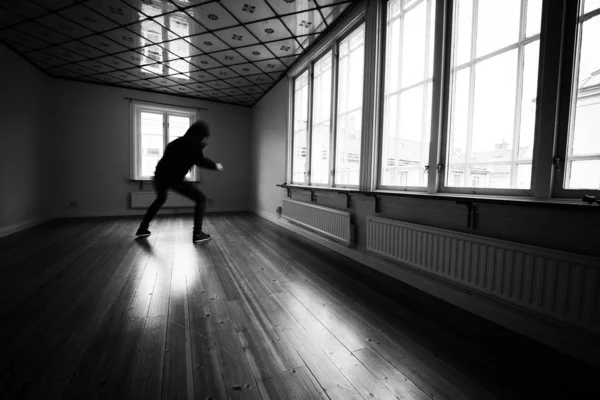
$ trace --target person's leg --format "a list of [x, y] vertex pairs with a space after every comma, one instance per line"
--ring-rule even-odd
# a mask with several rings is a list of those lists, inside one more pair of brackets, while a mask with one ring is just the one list
[[196, 236], [196, 234], [201, 234], [202, 230], [203, 218], [206, 206], [206, 196], [196, 187], [191, 183], [185, 181], [172, 186], [173, 190], [187, 197], [196, 202], [194, 217], [194, 225], [193, 232]]
[[163, 183], [154, 181], [154, 186], [157, 196], [154, 202], [150, 206], [147, 211], [142, 221], [138, 230], [138, 236], [146, 236], [150, 234], [148, 230], [150, 223], [158, 211], [162, 206], [165, 202], [167, 198], [167, 192], [168, 186]]

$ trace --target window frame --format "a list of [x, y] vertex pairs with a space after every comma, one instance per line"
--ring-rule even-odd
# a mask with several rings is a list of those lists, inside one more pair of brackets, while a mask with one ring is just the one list
[[[376, 162], [373, 163], [376, 169], [375, 178], [375, 186], [377, 190], [387, 191], [410, 192], [427, 192], [429, 189], [429, 180], [430, 162], [426, 163], [423, 174], [427, 174], [424, 186], [405, 186], [383, 185], [382, 180], [383, 176], [382, 171], [383, 163], [387, 161], [383, 159], [383, 149], [384, 139], [386, 95], [385, 90], [387, 68], [387, 45], [388, 39], [387, 34], [389, 2], [393, 0], [383, 0], [384, 5], [381, 18], [383, 27], [381, 49], [381, 71], [382, 77], [380, 87], [380, 94], [379, 99], [381, 106], [381, 110], [379, 118], [379, 126], [377, 152]], [[442, 2], [445, 0], [438, 0], [433, 4], [434, 12], [434, 18], [430, 21], [430, 14], [427, 15], [427, 19], [434, 29], [434, 41], [430, 42], [431, 30], [426, 30], [426, 43], [432, 43], [433, 47], [431, 54], [433, 58], [432, 63], [433, 69], [431, 78], [419, 81], [396, 91], [399, 94], [418, 87], [424, 87], [431, 84], [431, 96], [430, 133], [430, 143], [428, 154], [431, 153], [434, 112], [433, 113], [434, 101], [435, 69], [436, 55], [435, 51], [436, 47], [435, 41], [437, 33], [437, 29], [436, 22], [439, 9], [435, 9], [438, 2]], [[403, 12], [407, 12], [417, 7], [420, 3], [430, 1], [428, 0], [417, 0]], [[428, 11], [431, 5], [427, 5]], [[401, 15], [398, 18], [404, 19]], [[427, 59], [430, 56], [426, 54]]]
[[[141, 163], [142, 157], [141, 150], [141, 113], [146, 112], [156, 114], [162, 114], [163, 120], [163, 148], [164, 150], [169, 142], [169, 129], [168, 116], [190, 117], [190, 125], [199, 119], [198, 112], [172, 106], [159, 106], [154, 104], [137, 101], [132, 101], [130, 108], [130, 134], [131, 138], [130, 161], [130, 179], [134, 181], [152, 181], [154, 176], [147, 176], [141, 175]], [[201, 173], [197, 167], [193, 165], [192, 170], [191, 178], [185, 177], [185, 180], [191, 182], [201, 182]]]
[[[560, 139], [557, 144], [557, 150], [553, 161], [555, 173], [553, 184], [553, 197], [562, 198], [582, 198], [585, 194], [600, 197], [600, 189], [568, 189], [564, 187], [569, 169], [568, 162], [568, 154], [571, 144], [569, 138], [575, 122], [576, 112], [577, 88], [575, 78], [578, 74], [581, 53], [582, 27], [584, 22], [594, 18], [600, 18], [600, 8], [580, 16], [584, 2], [580, 0], [568, 4], [565, 33], [565, 56], [562, 60], [562, 79], [561, 92], [566, 94], [559, 99], [559, 111], [558, 134]], [[600, 47], [600, 38], [597, 43]]]

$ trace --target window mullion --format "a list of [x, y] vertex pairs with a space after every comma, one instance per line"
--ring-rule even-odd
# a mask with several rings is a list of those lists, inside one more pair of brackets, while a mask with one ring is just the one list
[[516, 161], [518, 157], [520, 137], [522, 102], [524, 86], [524, 80], [525, 62], [523, 41], [526, 34], [526, 20], [527, 0], [521, 0], [520, 22], [519, 41], [517, 65], [517, 73], [516, 96], [514, 122], [511, 160], [512, 160], [510, 176], [511, 188], [516, 188], [517, 180], [517, 170]]
[[312, 183], [311, 175], [312, 161], [312, 129], [313, 121], [314, 89], [314, 61], [309, 65], [308, 76], [308, 98], [307, 123], [306, 136], [307, 134], [306, 142], [307, 146], [306, 151], [306, 165], [305, 170], [306, 172], [305, 183], [309, 185]]
[[329, 168], [330, 172], [328, 182], [330, 187], [333, 187], [335, 182], [336, 139], [337, 133], [337, 110], [338, 100], [337, 102], [338, 92], [339, 46], [339, 42], [335, 41], [333, 46], [332, 65], [332, 85], [331, 92], [332, 90], [330, 113], [331, 117], [330, 128]]
[[[473, 65], [470, 70], [469, 91], [468, 119], [466, 151], [466, 162], [467, 166], [464, 172], [464, 179], [463, 186], [467, 186], [470, 176], [469, 160], [471, 159], [472, 145], [474, 114], [474, 110], [475, 104], [474, 100], [475, 92], [475, 75], [476, 65]], [[472, 25], [471, 52], [470, 56], [471, 60], [474, 60], [476, 56], [477, 33], [478, 10], [479, 0], [474, 0], [473, 4]], [[449, 167], [446, 172], [449, 173]]]

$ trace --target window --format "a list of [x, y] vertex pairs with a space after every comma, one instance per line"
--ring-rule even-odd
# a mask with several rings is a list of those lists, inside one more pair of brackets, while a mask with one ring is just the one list
[[381, 174], [381, 187], [398, 186], [425, 187], [427, 183], [426, 166], [428, 165], [431, 123], [431, 96], [433, 69], [433, 48], [435, 0], [408, 1], [404, 0], [388, 1], [387, 11], [386, 53], [385, 68], [383, 136], [381, 142], [382, 159], [388, 159], [387, 164], [382, 163]]
[[578, 40], [576, 50], [575, 76], [573, 82], [573, 98], [571, 106], [569, 134], [565, 167], [564, 189], [600, 189], [600, 51], [600, 14], [596, 11], [600, 9], [600, 0], [585, 0], [578, 21]]
[[292, 178], [292, 183], [306, 183], [307, 163], [307, 146], [308, 124], [308, 70], [294, 80], [294, 114], [293, 133]]
[[[446, 158], [446, 185], [453, 187], [520, 189], [530, 189], [531, 178], [537, 94], [538, 69], [542, 0], [509, 0], [501, 2], [474, 0], [457, 0], [455, 4], [454, 15], [453, 50], [451, 74], [452, 88]], [[453, 178], [457, 173], [465, 176], [459, 180]]]
[[[157, 163], [161, 159], [167, 144], [183, 135], [196, 118], [194, 112], [173, 108], [166, 108], [137, 102], [132, 104], [132, 136], [133, 140], [132, 175], [132, 180], [152, 180]], [[186, 179], [197, 181], [199, 177], [195, 167], [186, 175]]]
[[299, 73], [293, 80], [293, 113], [291, 139], [291, 183], [300, 184], [322, 186], [359, 186], [363, 97], [365, 32], [364, 23], [334, 43]]
[[335, 145], [336, 156], [334, 181], [336, 185], [347, 186], [358, 186], [359, 182], [363, 101], [364, 63], [364, 49], [365, 25], [363, 24], [339, 43], [339, 59], [337, 113], [337, 129]]

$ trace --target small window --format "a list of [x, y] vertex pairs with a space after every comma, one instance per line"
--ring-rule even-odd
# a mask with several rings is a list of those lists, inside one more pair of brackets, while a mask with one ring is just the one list
[[573, 91], [574, 97], [571, 108], [571, 116], [567, 152], [564, 185], [564, 189], [600, 189], [600, 136], [599, 132], [600, 122], [600, 13], [589, 17], [589, 13], [600, 8], [600, 0], [585, 0], [582, 9], [583, 14], [578, 19], [579, 39], [577, 45], [576, 68]]
[[[154, 174], [157, 163], [162, 157], [167, 144], [176, 139], [183, 136], [196, 117], [194, 112], [172, 108], [163, 108], [148, 104], [132, 102], [132, 136], [133, 140], [132, 169], [132, 180], [151, 180]], [[199, 176], [195, 167], [185, 176], [186, 180], [197, 181]]]
[[294, 111], [293, 132], [292, 179], [292, 183], [298, 183], [302, 184], [306, 183], [307, 161], [306, 146], [307, 148], [308, 118], [308, 91], [309, 87], [308, 76], [308, 70], [294, 80]]

